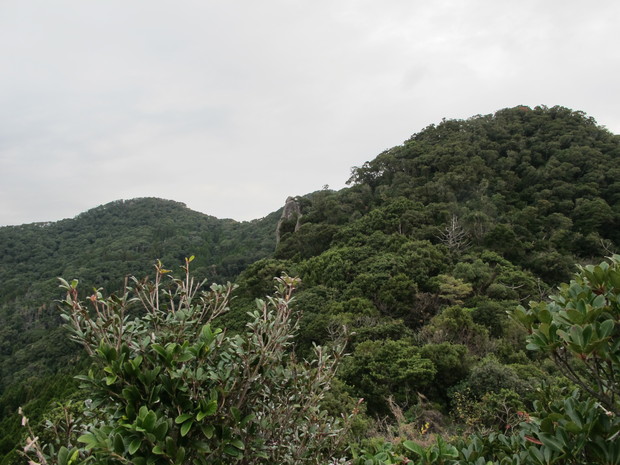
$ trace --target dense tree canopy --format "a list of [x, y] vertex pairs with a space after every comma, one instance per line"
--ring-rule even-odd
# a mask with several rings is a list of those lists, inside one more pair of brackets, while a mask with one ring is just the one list
[[[544, 361], [544, 350], [527, 351], [528, 330], [507, 315], [531, 301], [545, 302], [554, 287], [568, 280], [577, 267], [597, 263], [617, 251], [620, 243], [620, 140], [583, 113], [560, 107], [516, 107], [464, 120], [442, 120], [353, 170], [348, 188], [336, 192], [326, 189], [296, 198], [299, 213], [293, 225], [283, 224], [277, 246], [274, 239], [279, 212], [249, 224], [216, 219], [192, 212], [180, 204], [152, 199], [113, 203], [57, 223], [0, 228], [0, 316], [5, 324], [0, 327], [0, 404], [7, 416], [32, 399], [19, 394], [18, 383], [44, 371], [54, 373], [62, 363], [46, 363], [50, 360], [67, 360], [75, 350], [55, 329], [60, 323], [52, 301], [57, 295], [55, 276], [75, 277], [90, 286], [116, 288], [127, 274], [146, 273], [154, 257], [175, 264], [194, 254], [197, 275], [216, 281], [235, 279], [239, 286], [229, 312], [220, 321], [232, 333], [243, 333], [254, 299], [271, 291], [274, 277], [285, 273], [302, 278], [296, 301], [302, 315], [295, 349], [300, 360], [311, 355], [313, 344], [326, 344], [347, 327], [349, 358], [345, 360], [333, 397], [324, 400], [335, 409], [363, 397], [367, 418], [359, 424], [357, 441], [366, 434], [428, 441], [431, 434], [449, 435], [514, 429], [527, 411], [548, 415], [568, 415], [567, 406], [580, 412], [589, 401], [586, 394], [572, 393], [580, 377], [568, 381], [560, 376], [563, 368]], [[464, 445], [474, 464], [485, 447], [524, 452], [522, 439], [475, 439]], [[530, 424], [529, 436], [552, 449], [526, 448], [532, 463], [546, 463], [544, 453], [559, 460], [558, 445]], [[385, 443], [368, 442], [359, 457], [399, 455]], [[387, 415], [400, 429], [378, 431], [367, 425]], [[3, 422], [9, 434], [15, 434], [18, 417]], [[67, 395], [50, 387], [49, 399]], [[457, 453], [437, 442], [436, 452]], [[4, 452], [15, 444], [5, 439]], [[409, 442], [406, 450], [421, 452]], [[613, 425], [600, 437], [610, 437]]]
[[188, 209], [182, 203], [150, 198], [109, 203], [80, 214], [75, 218], [52, 223], [40, 223], [0, 228], [0, 365], [0, 455], [13, 447], [19, 421], [15, 414], [18, 406], [33, 402], [34, 413], [39, 412], [46, 402], [70, 388], [75, 389], [73, 382], [58, 387], [55, 373], [59, 370], [76, 370], [77, 348], [66, 339], [59, 326], [61, 322], [54, 301], [62, 296], [58, 289], [57, 276], [69, 276], [80, 280], [86, 288], [100, 287], [111, 289], [122, 287], [125, 276], [130, 274], [145, 275], [151, 271], [154, 257], [176, 264], [193, 253], [199, 254], [195, 262], [196, 274], [211, 281], [225, 282], [232, 279], [249, 264], [272, 253], [275, 246], [273, 234], [278, 218], [277, 212], [261, 220], [239, 223], [232, 220], [220, 220]]

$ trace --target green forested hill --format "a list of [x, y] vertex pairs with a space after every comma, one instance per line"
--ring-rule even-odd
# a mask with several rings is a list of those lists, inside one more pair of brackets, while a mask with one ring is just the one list
[[182, 263], [184, 257], [196, 254], [196, 274], [216, 282], [232, 281], [248, 264], [273, 253], [275, 246], [275, 228], [280, 215], [277, 211], [263, 219], [250, 222], [222, 220], [193, 211], [178, 202], [152, 198], [142, 198], [109, 203], [83, 213], [74, 218], [51, 223], [39, 223], [0, 228], [0, 363], [0, 432], [11, 416], [16, 424], [15, 408], [44, 393], [48, 385], [54, 385], [54, 378], [46, 378], [67, 365], [75, 363], [75, 346], [69, 343], [61, 328], [55, 300], [62, 297], [58, 289], [57, 277], [80, 280], [85, 290], [102, 287], [110, 293], [121, 289], [126, 275], [141, 276], [151, 272], [156, 259], [175, 266]]
[[[454, 407], [453, 388], [468, 389], [474, 402], [505, 389], [526, 400], [525, 393], [534, 389], [533, 380], [547, 376], [536, 369], [525, 350], [524, 334], [506, 315], [519, 304], [545, 298], [551, 288], [569, 279], [578, 264], [594, 263], [618, 251], [620, 218], [620, 139], [582, 113], [559, 107], [519, 107], [465, 120], [446, 120], [424, 130], [353, 171], [350, 188], [337, 192], [324, 191], [299, 200], [302, 215], [296, 232], [284, 233], [273, 260], [256, 263], [245, 274], [266, 276], [281, 268], [300, 275], [305, 285], [298, 297], [304, 312], [301, 346], [308, 348], [312, 342], [326, 342], [334, 328], [345, 323], [354, 334], [350, 346], [352, 353], [341, 374], [352, 395], [366, 398], [369, 411], [386, 414], [390, 395], [405, 411], [415, 405], [415, 393], [422, 393], [447, 413]], [[480, 371], [485, 372], [490, 384], [480, 383]]]
[[[216, 219], [187, 210], [182, 204], [154, 199], [140, 199], [109, 204], [57, 223], [0, 228], [0, 394], [0, 412], [7, 419], [17, 405], [30, 399], [16, 394], [18, 384], [55, 370], [73, 349], [54, 328], [59, 324], [51, 304], [57, 296], [55, 277], [78, 278], [87, 286], [121, 287], [124, 275], [148, 272], [155, 258], [176, 266], [185, 256], [196, 255], [194, 271], [217, 282], [238, 277], [238, 299], [227, 321], [234, 325], [241, 324], [252, 299], [271, 291], [274, 277], [282, 272], [300, 276], [303, 284], [297, 295], [297, 306], [303, 312], [297, 350], [304, 357], [314, 343], [327, 343], [344, 324], [350, 333], [348, 351], [331, 407], [346, 404], [345, 396], [363, 397], [369, 417], [400, 413], [412, 428], [441, 432], [448, 428], [505, 428], [519, 409], [529, 409], [542, 379], [559, 389], [555, 370], [525, 350], [525, 331], [506, 315], [518, 305], [546, 298], [551, 288], [569, 279], [577, 264], [595, 263], [620, 249], [620, 140], [583, 113], [560, 107], [518, 107], [464, 120], [446, 120], [425, 129], [352, 171], [349, 188], [337, 191], [324, 190], [296, 198], [298, 213], [280, 223], [280, 241], [274, 253], [276, 225], [280, 212], [249, 224]], [[14, 444], [6, 438], [1, 454]]]
[[[414, 135], [403, 144], [386, 151], [373, 160], [353, 170], [350, 189], [322, 197], [310, 207], [303, 221], [308, 236], [335, 231], [325, 225], [350, 224], [346, 234], [364, 233], [376, 229], [386, 233], [399, 233], [440, 244], [436, 227], [445, 228], [454, 218], [456, 227], [466, 232], [469, 246], [493, 250], [552, 282], [567, 278], [570, 266], [577, 261], [606, 254], [620, 241], [619, 224], [620, 202], [620, 138], [601, 127], [584, 114], [560, 107], [544, 108], [519, 107], [499, 111], [495, 115], [477, 116], [467, 120], [446, 120]], [[306, 256], [314, 252], [304, 248], [305, 238], [299, 234], [281, 247], [280, 256]]]

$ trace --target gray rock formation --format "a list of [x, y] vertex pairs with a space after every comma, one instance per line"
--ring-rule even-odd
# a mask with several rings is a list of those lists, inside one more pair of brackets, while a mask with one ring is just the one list
[[276, 226], [276, 247], [279, 243], [281, 238], [284, 233], [289, 232], [290, 226], [293, 221], [295, 221], [294, 232], [298, 231], [300, 224], [300, 220], [302, 216], [300, 204], [296, 198], [289, 196], [286, 200], [282, 214]]

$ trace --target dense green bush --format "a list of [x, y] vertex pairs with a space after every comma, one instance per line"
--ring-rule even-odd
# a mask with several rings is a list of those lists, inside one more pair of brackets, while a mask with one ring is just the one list
[[413, 346], [408, 340], [384, 340], [372, 341], [368, 340], [358, 344], [352, 354], [345, 362], [342, 368], [342, 378], [350, 385], [354, 387], [355, 395], [367, 399], [369, 411], [376, 414], [384, 414], [388, 412], [387, 400], [391, 395], [400, 406], [407, 407], [414, 405], [417, 401], [419, 391], [423, 391], [431, 385], [437, 369], [429, 359], [422, 358], [419, 347]]
[[298, 320], [291, 308], [292, 294], [299, 281], [286, 276], [279, 278], [276, 295], [258, 303], [244, 334], [231, 336], [216, 327], [217, 318], [227, 310], [233, 286], [212, 285], [207, 291], [189, 275], [189, 262], [193, 259], [186, 259], [183, 279], [166, 279], [169, 272], [158, 263], [154, 281], [132, 279], [123, 293], [105, 297], [97, 290], [83, 302], [78, 296], [77, 281], [61, 283], [68, 295], [63, 303], [63, 317], [67, 322], [73, 339], [83, 346], [93, 361], [93, 367], [88, 374], [79, 377], [89, 397], [78, 420], [72, 420], [72, 433], [45, 445], [30, 437], [27, 447], [32, 463], [67, 465], [81, 463], [130, 464], [322, 464], [341, 448], [348, 416], [339, 419], [331, 416], [322, 408], [321, 403], [333, 377], [344, 346], [341, 341], [330, 351], [316, 346], [314, 360], [298, 361], [291, 350]]
[[[447, 414], [455, 411], [447, 391], [457, 383], [470, 388], [463, 401], [482, 430], [511, 426], [499, 435], [480, 437], [457, 449], [473, 447], [463, 464], [482, 460], [535, 463], [539, 460], [568, 460], [547, 447], [534, 432], [527, 435], [542, 444], [531, 442], [514, 422], [515, 411], [529, 412], [530, 427], [548, 415], [533, 405], [534, 398], [552, 417], [561, 411], [548, 409], [549, 401], [564, 399], [579, 385], [581, 403], [602, 394], [595, 402], [612, 412], [606, 391], [597, 387], [595, 370], [609, 371], [610, 360], [597, 353], [572, 354], [570, 346], [554, 345], [574, 336], [597, 340], [610, 327], [609, 304], [589, 329], [561, 328], [554, 315], [552, 324], [537, 319], [535, 306], [551, 311], [547, 301], [553, 286], [569, 278], [577, 263], [595, 263], [620, 245], [620, 165], [620, 138], [597, 126], [593, 119], [565, 108], [518, 107], [460, 121], [446, 120], [423, 130], [352, 172], [352, 187], [336, 192], [327, 189], [296, 199], [302, 215], [285, 229], [274, 255], [277, 214], [248, 224], [202, 218], [181, 207], [153, 200], [123, 202], [101, 207], [75, 219], [52, 224], [0, 229], [0, 321], [0, 410], [8, 416], [0, 425], [0, 451], [14, 448], [13, 432], [18, 423], [17, 406], [35, 399], [19, 395], [33, 377], [53, 373], [73, 355], [71, 345], [57, 343], [59, 317], [50, 304], [57, 295], [53, 275], [77, 276], [83, 284], [116, 288], [126, 274], [144, 273], [153, 256], [173, 262], [195, 251], [200, 257], [192, 265], [197, 275], [220, 281], [238, 276], [240, 286], [230, 311], [218, 318], [216, 325], [244, 338], [254, 298], [270, 292], [273, 277], [283, 271], [304, 278], [297, 295], [302, 314], [295, 352], [299, 359], [312, 356], [314, 344], [324, 344], [345, 324], [351, 333], [347, 350], [353, 354], [344, 371], [342, 390], [364, 396], [377, 424], [390, 423], [383, 431], [400, 431], [397, 418], [386, 399], [394, 391], [396, 405], [406, 413], [407, 427], [422, 428], [427, 418], [434, 426], [427, 435], [468, 431], [467, 418]], [[526, 351], [526, 338], [544, 330], [548, 323], [552, 350]], [[507, 313], [531, 300], [542, 301], [526, 311], [526, 327], [507, 317]], [[558, 389], [559, 371], [552, 359], [574, 380], [565, 392]], [[553, 393], [534, 390], [530, 378], [539, 378], [553, 385]], [[407, 452], [396, 440], [390, 454], [402, 458]], [[47, 401], [38, 399], [32, 422], [45, 410]], [[584, 304], [598, 310], [597, 288]], [[411, 404], [419, 400], [418, 389], [427, 399], [414, 405], [416, 425], [411, 422]], [[335, 395], [331, 405], [353, 405]], [[432, 366], [416, 378], [417, 368]], [[574, 459], [593, 460], [589, 452]], [[387, 451], [378, 446], [372, 458]], [[429, 414], [444, 417], [433, 422]]]

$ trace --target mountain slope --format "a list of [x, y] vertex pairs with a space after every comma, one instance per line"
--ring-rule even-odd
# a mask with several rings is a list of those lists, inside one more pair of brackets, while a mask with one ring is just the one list
[[[596, 125], [595, 121], [583, 113], [560, 107], [519, 107], [500, 111], [493, 115], [473, 117], [467, 120], [445, 120], [414, 135], [403, 144], [386, 151], [352, 172], [351, 189], [325, 196], [305, 209], [301, 233], [294, 240], [284, 237], [278, 255], [291, 258], [294, 254], [309, 255], [292, 244], [303, 242], [304, 231], [317, 233], [317, 225], [350, 223], [375, 208], [384, 209], [371, 216], [390, 216], [381, 220], [361, 219], [357, 229], [374, 228], [372, 221], [379, 222], [385, 232], [402, 232], [436, 242], [437, 228], [444, 228], [455, 217], [466, 232], [471, 245], [489, 248], [522, 265], [551, 282], [557, 282], [568, 278], [569, 263], [607, 254], [620, 243], [620, 137]], [[394, 204], [400, 198], [415, 202], [417, 206], [399, 210]]]
[[455, 388], [472, 394], [465, 400], [493, 419], [492, 402], [512, 401], [524, 408], [532, 402], [537, 381], [554, 377], [525, 352], [524, 333], [505, 314], [520, 303], [545, 298], [550, 288], [569, 277], [576, 263], [596, 262], [620, 248], [620, 137], [610, 133], [585, 114], [560, 107], [518, 107], [464, 120], [445, 120], [429, 127], [353, 171], [349, 188], [337, 192], [325, 190], [297, 198], [293, 214], [278, 224], [280, 241], [273, 255], [279, 211], [251, 224], [220, 220], [192, 212], [176, 202], [146, 199], [110, 203], [63, 222], [0, 228], [0, 317], [6, 324], [0, 328], [0, 368], [6, 388], [3, 414], [10, 415], [20, 401], [15, 386], [54, 369], [71, 359], [73, 349], [58, 330], [52, 302], [57, 296], [55, 276], [80, 279], [85, 285], [118, 289], [127, 273], [142, 275], [150, 270], [153, 258], [161, 258], [166, 265], [177, 265], [185, 256], [194, 255], [197, 274], [219, 282], [239, 275], [239, 300], [225, 323], [240, 326], [253, 297], [262, 297], [272, 289], [273, 276], [285, 271], [303, 278], [296, 304], [303, 312], [297, 350], [303, 357], [314, 343], [326, 343], [343, 324], [350, 330], [350, 356], [343, 365], [341, 391], [365, 399], [369, 413], [389, 414], [388, 395], [398, 408], [421, 415], [418, 392], [457, 423]]
[[[474, 403], [505, 388], [523, 402], [531, 402], [536, 379], [553, 377], [532, 364], [525, 347], [525, 333], [506, 316], [517, 305], [544, 298], [554, 286], [569, 279], [577, 263], [596, 263], [620, 249], [620, 177], [620, 138], [599, 126], [585, 114], [560, 107], [519, 107], [465, 120], [447, 120], [426, 129], [353, 171], [352, 187], [338, 192], [323, 191], [298, 200], [301, 214], [298, 225], [283, 235], [273, 260], [253, 265], [252, 274], [264, 276], [280, 268], [301, 276], [304, 286], [297, 299], [304, 313], [299, 341], [302, 353], [314, 343], [327, 343], [335, 328], [345, 325], [354, 333], [342, 376], [353, 396], [366, 398], [369, 411], [382, 415], [389, 413], [388, 396], [403, 410], [413, 409], [418, 392], [447, 412], [454, 404], [453, 389], [469, 389]], [[480, 384], [481, 370], [490, 384]]]
[[[64, 297], [58, 291], [57, 277], [80, 280], [83, 290], [102, 287], [109, 293], [122, 288], [125, 275], [143, 276], [151, 272], [156, 258], [171, 268], [180, 265], [185, 257], [196, 255], [194, 269], [199, 277], [218, 282], [233, 280], [248, 264], [273, 253], [275, 246], [275, 229], [280, 214], [276, 212], [260, 220], [242, 223], [231, 220], [222, 220], [190, 210], [183, 203], [153, 198], [143, 198], [114, 202], [94, 208], [73, 218], [51, 223], [40, 223], [0, 228], [0, 364], [0, 415], [3, 419], [0, 428], [10, 429], [5, 422], [10, 420], [11, 428], [17, 425], [16, 408], [35, 399], [59, 395], [70, 383], [57, 383], [54, 373], [78, 362], [76, 347], [66, 339], [54, 300]], [[15, 435], [7, 429], [6, 434]]]
[[[52, 223], [27, 225], [0, 228], [0, 317], [4, 323], [0, 335], [0, 364], [3, 381], [13, 369], [14, 361], [2, 364], [30, 344], [38, 342], [43, 331], [58, 325], [53, 299], [60, 297], [57, 291], [57, 276], [81, 280], [85, 288], [102, 287], [112, 290], [119, 288], [127, 274], [141, 275], [149, 273], [156, 258], [171, 266], [182, 263], [184, 256], [197, 255], [195, 272], [213, 282], [231, 280], [250, 263], [271, 254], [275, 246], [275, 226], [279, 216], [275, 213], [262, 220], [242, 223], [231, 220], [220, 220], [188, 209], [181, 203], [151, 198], [144, 198], [110, 203], [80, 214], [75, 218]], [[40, 366], [35, 372], [40, 374]]]

